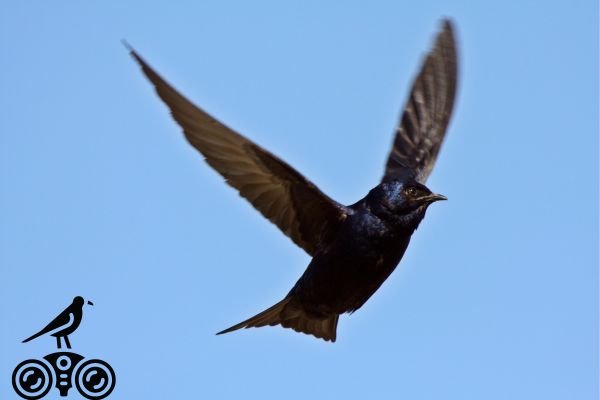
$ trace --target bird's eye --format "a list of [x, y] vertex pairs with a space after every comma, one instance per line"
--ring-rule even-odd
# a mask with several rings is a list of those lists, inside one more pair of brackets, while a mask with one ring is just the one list
[[417, 194], [417, 189], [414, 187], [410, 187], [406, 189], [406, 193], [410, 196], [416, 196]]

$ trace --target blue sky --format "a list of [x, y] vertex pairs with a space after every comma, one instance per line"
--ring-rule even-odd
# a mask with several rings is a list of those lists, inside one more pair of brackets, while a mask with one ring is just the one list
[[[4, 1], [0, 15], [0, 260], [2, 275], [0, 282], [0, 399], [17, 398], [10, 386], [10, 373], [20, 361], [54, 352], [54, 338], [46, 337], [20, 344], [80, 294], [95, 301], [71, 339], [74, 352], [109, 361], [119, 377], [112, 399], [219, 398], [544, 399], [597, 399], [598, 387], [598, 5], [588, 0], [577, 2], [556, 1], [300, 2], [76, 2]], [[341, 318], [335, 345], [279, 328], [254, 329], [216, 337], [214, 333], [261, 311], [284, 296], [309, 263], [309, 257], [250, 207], [189, 147], [165, 109], [119, 41], [125, 37], [164, 77], [206, 110], [292, 164], [333, 198], [349, 205], [363, 196], [381, 177], [394, 126], [412, 79], [444, 15], [455, 20], [460, 48], [460, 80], [457, 104], [449, 133], [428, 186], [451, 200], [432, 206], [398, 269], [361, 311]]]

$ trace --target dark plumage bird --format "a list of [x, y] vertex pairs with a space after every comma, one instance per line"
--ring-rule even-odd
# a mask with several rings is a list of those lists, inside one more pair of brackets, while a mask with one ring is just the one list
[[341, 205], [324, 194], [312, 183], [282, 160], [226, 126], [193, 104], [162, 79], [134, 50], [127, 46], [160, 97], [170, 109], [173, 118], [183, 129], [186, 138], [205, 158], [207, 163], [258, 210], [312, 257], [307, 269], [284, 299], [265, 311], [218, 334], [244, 328], [280, 325], [329, 341], [335, 341], [339, 314], [355, 312], [371, 297], [397, 266], [409, 243], [411, 236], [423, 218], [429, 205], [446, 197], [431, 192], [424, 184], [433, 167], [444, 138], [453, 107], [457, 78], [457, 64], [455, 43], [452, 25], [446, 20], [415, 81], [401, 117], [382, 181], [357, 203], [347, 206]]
[[[61, 349], [61, 338], [64, 338], [67, 348], [71, 348], [70, 342], [68, 336], [78, 328], [82, 319], [82, 309], [85, 302], [83, 298], [79, 296], [76, 296], [71, 304], [55, 318], [45, 327], [35, 334], [23, 341], [25, 343], [52, 331], [51, 336], [56, 337], [57, 343], [57, 347]], [[89, 306], [94, 304], [90, 301], [88, 301]]]

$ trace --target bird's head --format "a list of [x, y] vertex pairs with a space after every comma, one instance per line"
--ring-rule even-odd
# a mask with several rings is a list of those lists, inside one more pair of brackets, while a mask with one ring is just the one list
[[406, 224], [416, 224], [415, 228], [424, 216], [428, 206], [434, 202], [448, 199], [444, 196], [435, 194], [424, 185], [416, 181], [412, 180], [404, 182], [397, 180], [390, 180], [382, 183], [373, 189], [367, 196], [367, 203], [374, 214], [383, 219]]
[[[85, 303], [84, 299], [80, 296], [76, 296], [73, 300], [73, 304], [79, 307], [83, 307], [83, 306]], [[94, 305], [93, 302], [92, 302], [88, 300], [87, 303], [88, 304], [93, 306]]]

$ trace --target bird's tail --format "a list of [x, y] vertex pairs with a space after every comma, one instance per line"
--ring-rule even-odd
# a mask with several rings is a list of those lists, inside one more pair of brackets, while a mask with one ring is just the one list
[[291, 303], [292, 298], [286, 298], [273, 306], [251, 318], [222, 331], [216, 334], [218, 335], [228, 333], [243, 328], [270, 326], [280, 325], [285, 328], [290, 328], [296, 331], [315, 336], [315, 337], [334, 342], [336, 341], [336, 331], [339, 315], [336, 314], [329, 317], [320, 318], [309, 316], [302, 308]]
[[22, 343], [26, 343], [46, 333], [45, 331], [41, 331], [37, 333], [26, 339], [22, 341]]

